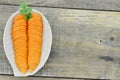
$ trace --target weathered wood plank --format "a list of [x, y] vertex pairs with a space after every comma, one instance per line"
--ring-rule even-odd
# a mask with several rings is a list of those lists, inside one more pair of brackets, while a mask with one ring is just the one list
[[[47, 18], [51, 26], [53, 35], [53, 43], [51, 53], [49, 58], [43, 69], [42, 69], [34, 76], [47, 76], [64, 77], [85, 78], [107, 79], [120, 79], [120, 25], [120, 13], [118, 12], [109, 12], [99, 11], [79, 10], [67, 9], [49, 8], [45, 8], [35, 7], [35, 9], [37, 9], [43, 13]], [[0, 54], [0, 74], [13, 74], [12, 70], [8, 62], [4, 53], [2, 42], [2, 37], [5, 24], [10, 15], [18, 9], [18, 6], [14, 6], [0, 5], [0, 33]]]
[[51, 78], [39, 77], [19, 77], [7, 76], [0, 76], [0, 80], [86, 80], [84, 79], [70, 79], [58, 78]]
[[55, 7], [70, 8], [79, 8], [77, 9], [81, 8], [86, 9], [91, 9], [106, 10], [120, 10], [120, 0], [0, 0], [0, 3], [3, 4], [17, 4], [17, 5], [22, 1], [26, 1], [29, 3], [27, 4], [38, 6], [44, 6]]

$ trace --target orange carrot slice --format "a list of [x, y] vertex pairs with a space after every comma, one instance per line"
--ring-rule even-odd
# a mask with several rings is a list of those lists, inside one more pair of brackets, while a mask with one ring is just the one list
[[43, 28], [42, 19], [41, 15], [40, 15], [37, 13], [32, 13], [32, 17], [28, 20], [28, 60], [29, 72], [33, 72], [40, 62], [41, 55], [42, 49], [42, 34]]
[[27, 24], [26, 20], [25, 20], [23, 15], [20, 14], [14, 17], [14, 18], [12, 30], [12, 34], [13, 44], [15, 57], [15, 61], [18, 68], [23, 74], [25, 74], [28, 68], [27, 57], [28, 59], [27, 55], [28, 57], [27, 52], [27, 41], [26, 28]]

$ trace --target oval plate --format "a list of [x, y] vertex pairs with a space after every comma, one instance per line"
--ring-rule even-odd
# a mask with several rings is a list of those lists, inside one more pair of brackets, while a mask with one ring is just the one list
[[52, 42], [52, 34], [50, 26], [47, 20], [43, 14], [38, 11], [34, 9], [33, 8], [32, 12], [36, 12], [40, 14], [42, 16], [43, 22], [43, 35], [42, 39], [43, 37], [42, 49], [42, 53], [40, 62], [36, 69], [32, 72], [34, 73], [29, 73], [27, 70], [27, 73], [23, 75], [22, 73], [21, 75], [21, 73], [18, 69], [15, 62], [14, 53], [13, 44], [11, 36], [11, 31], [12, 27], [13, 19], [18, 13], [19, 15], [19, 10], [11, 15], [11, 17], [9, 18], [7, 23], [5, 27], [3, 38], [3, 42], [5, 53], [8, 59], [8, 61], [9, 61], [14, 73], [14, 76], [26, 76], [33, 75], [37, 72], [43, 67], [47, 60], [49, 56], [51, 48]]

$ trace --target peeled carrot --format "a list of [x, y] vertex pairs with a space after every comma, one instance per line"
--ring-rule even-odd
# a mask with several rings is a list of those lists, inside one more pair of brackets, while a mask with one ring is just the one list
[[29, 72], [33, 72], [40, 62], [42, 47], [42, 35], [43, 29], [42, 18], [40, 14], [36, 13], [32, 13], [32, 17], [28, 20], [28, 60]]
[[14, 51], [15, 57], [15, 61], [18, 68], [24, 75], [29, 68], [29, 72], [33, 72], [40, 62], [41, 55], [42, 49], [42, 34], [43, 30], [42, 17], [40, 14], [36, 13], [31, 13], [32, 11], [32, 9], [25, 4], [27, 3], [23, 3], [19, 6], [21, 6], [20, 14], [19, 14], [14, 17], [12, 29], [12, 36]]
[[18, 68], [23, 74], [25, 74], [28, 68], [27, 57], [28, 59], [27, 55], [28, 57], [27, 52], [27, 37], [26, 32], [27, 28], [26, 30], [27, 23], [26, 20], [25, 20], [23, 15], [19, 14], [15, 16], [13, 21], [12, 32], [12, 36], [14, 51], [15, 57], [15, 61]]

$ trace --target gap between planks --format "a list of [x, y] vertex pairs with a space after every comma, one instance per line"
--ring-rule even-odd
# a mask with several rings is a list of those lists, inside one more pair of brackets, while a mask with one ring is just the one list
[[[109, 79], [100, 79], [88, 78], [80, 78], [68, 77], [61, 77], [49, 76], [30, 76], [25, 78], [43, 78], [56, 79], [63, 79], [67, 80], [65, 79], [70, 80], [111, 80]], [[0, 77], [14, 77], [15, 78], [13, 74], [0, 74]]]
[[[82, 10], [95, 11], [100, 11], [113, 12], [120, 12], [120, 10], [109, 10], [97, 9], [92, 9], [80, 8], [74, 8], [64, 7], [60, 7], [48, 6], [40, 6], [34, 5], [30, 5], [28, 6], [35, 7], [48, 8], [52, 8], [65, 9], [71, 9], [78, 10]], [[14, 6], [18, 6], [20, 5], [14, 4], [1, 4], [0, 2], [0, 5], [5, 5]]]
[[[113, 0], [115, 1], [111, 0], [94, 0], [96, 1], [88, 0], [55, 0], [49, 1], [45, 0], [47, 1], [43, 0], [33, 0], [35, 1], [31, 0], [21, 0], [26, 2], [30, 5], [41, 6], [46, 6], [51, 7], [49, 6], [54, 7], [63, 7], [72, 8], [76, 8], [80, 9], [78, 8], [89, 9], [95, 9], [100, 10], [98, 9], [103, 10], [120, 10], [119, 7], [119, 5], [120, 1], [118, 0]], [[22, 1], [20, 0], [15, 1], [9, 0], [1, 0], [0, 4], [1, 3], [2, 4], [15, 4], [20, 5], [18, 4]]]

